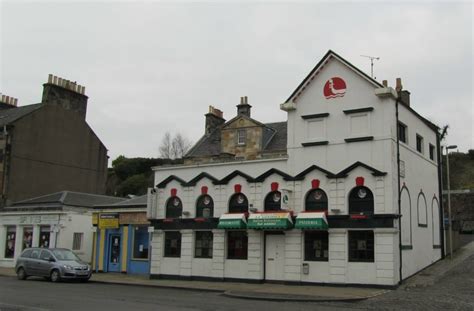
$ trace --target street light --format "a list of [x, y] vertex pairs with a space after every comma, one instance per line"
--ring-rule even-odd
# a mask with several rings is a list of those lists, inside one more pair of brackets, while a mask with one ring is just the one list
[[452, 242], [453, 244], [452, 237], [452, 225], [451, 210], [450, 189], [449, 165], [449, 150], [452, 149], [456, 149], [458, 145], [448, 145], [450, 146], [446, 146], [446, 152], [447, 172], [447, 181], [448, 201], [448, 213], [449, 233], [449, 237], [450, 255], [450, 259], [452, 259], [453, 247]]

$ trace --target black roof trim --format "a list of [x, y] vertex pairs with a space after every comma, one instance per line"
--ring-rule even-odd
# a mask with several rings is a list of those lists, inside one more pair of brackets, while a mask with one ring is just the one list
[[186, 182], [182, 179], [174, 175], [171, 175], [164, 180], [155, 186], [158, 188], [164, 188], [168, 185], [167, 184], [174, 180], [178, 181], [182, 186], [185, 186], [186, 184]]
[[217, 180], [218, 182], [218, 179], [211, 175], [205, 172], [203, 172], [198, 175], [185, 184], [185, 186], [195, 186], [199, 180], [204, 179], [202, 178], [207, 178], [211, 180], [214, 184]]
[[217, 185], [221, 185], [228, 184], [234, 177], [239, 176], [240, 176], [244, 178], [249, 182], [254, 182], [254, 178], [238, 170], [236, 170], [234, 171], [223, 178], [220, 180], [213, 183]]
[[348, 173], [358, 167], [363, 167], [370, 171], [371, 171], [373, 176], [384, 176], [388, 174], [385, 172], [380, 171], [366, 164], [359, 161], [358, 161], [356, 162], [345, 169], [341, 171], [334, 176], [334, 178], [342, 178], [346, 177]]
[[283, 177], [283, 179], [288, 181], [293, 180], [293, 177], [277, 169], [273, 168], [270, 169], [256, 178], [255, 178], [254, 182], [262, 182], [268, 177], [273, 174], [277, 174]]
[[314, 170], [318, 170], [325, 174], [329, 178], [334, 178], [335, 176], [335, 174], [324, 169], [316, 165], [312, 165], [306, 169], [298, 174], [294, 177], [294, 180], [299, 180], [297, 181], [304, 180], [306, 176], [306, 175]]

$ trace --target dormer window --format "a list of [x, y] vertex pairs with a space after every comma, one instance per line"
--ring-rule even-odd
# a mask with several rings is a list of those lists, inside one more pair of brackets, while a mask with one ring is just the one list
[[244, 129], [241, 129], [237, 130], [237, 144], [240, 145], [245, 145], [246, 143], [246, 130]]

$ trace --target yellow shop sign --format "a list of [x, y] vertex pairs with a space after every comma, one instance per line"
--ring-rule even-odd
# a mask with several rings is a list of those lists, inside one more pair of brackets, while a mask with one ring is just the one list
[[119, 228], [119, 215], [116, 213], [110, 213], [106, 214], [100, 214], [99, 216], [99, 220], [98, 225], [100, 229], [112, 229]]

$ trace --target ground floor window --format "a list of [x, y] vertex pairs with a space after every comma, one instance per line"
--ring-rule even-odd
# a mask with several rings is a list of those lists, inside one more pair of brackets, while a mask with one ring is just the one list
[[16, 231], [16, 226], [8, 226], [7, 229], [6, 241], [5, 248], [5, 258], [13, 258], [14, 256], [15, 251]]
[[247, 259], [248, 245], [248, 237], [246, 231], [228, 231], [227, 250], [227, 259]]
[[83, 233], [73, 233], [73, 242], [72, 249], [75, 250], [81, 250], [82, 246], [83, 238]]
[[210, 231], [196, 231], [195, 240], [195, 258], [212, 258], [213, 244], [213, 233]]
[[181, 233], [178, 231], [167, 231], [169, 232], [165, 232], [165, 240], [164, 257], [180, 257], [181, 249]]
[[30, 248], [32, 247], [32, 243], [33, 229], [32, 227], [24, 227], [23, 230], [23, 238], [22, 249]]
[[304, 261], [328, 261], [328, 231], [307, 231], [304, 235], [305, 243], [304, 241], [305, 246]]
[[374, 262], [374, 232], [369, 230], [365, 231], [349, 231], [349, 262]]
[[133, 232], [133, 259], [148, 259], [149, 242], [149, 238], [148, 227], [146, 226], [135, 226]]
[[38, 246], [41, 248], [47, 248], [51, 245], [49, 245], [50, 239], [50, 226], [41, 226], [40, 229], [39, 241]]

